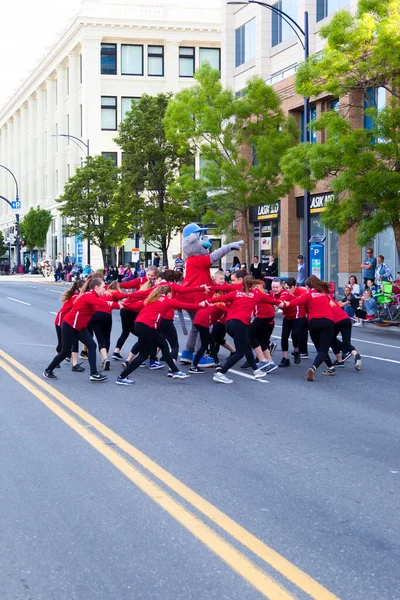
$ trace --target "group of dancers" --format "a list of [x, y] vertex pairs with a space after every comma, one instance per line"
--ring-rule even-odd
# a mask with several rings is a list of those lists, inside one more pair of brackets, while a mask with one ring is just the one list
[[[361, 358], [351, 342], [352, 320], [332, 297], [329, 284], [312, 275], [306, 281], [305, 287], [298, 287], [294, 278], [288, 278], [284, 285], [280, 279], [273, 280], [270, 294], [265, 290], [264, 283], [241, 270], [232, 273], [232, 283], [226, 285], [223, 271], [216, 271], [212, 285], [190, 286], [180, 283], [181, 273], [171, 270], [160, 271], [155, 267], [148, 267], [145, 276], [126, 282], [112, 282], [107, 288], [100, 274], [93, 273], [85, 282], [77, 281], [60, 297], [63, 304], [55, 319], [58, 344], [55, 357], [42, 374], [49, 379], [57, 379], [54, 371], [63, 361], [72, 362], [72, 372], [86, 371], [78, 357], [88, 358], [91, 382], [103, 382], [107, 380], [111, 362], [109, 358], [113, 310], [120, 310], [122, 331], [111, 358], [122, 363], [122, 369], [115, 382], [119, 385], [131, 386], [134, 382], [129, 375], [149, 361], [150, 370], [161, 369], [168, 365], [168, 377], [178, 380], [206, 372], [201, 363], [206, 352], [211, 359], [204, 362], [214, 368], [213, 381], [230, 385], [229, 371], [245, 356], [246, 362], [242, 367], [251, 367], [255, 379], [262, 378], [279, 367], [290, 367], [289, 338], [292, 337], [294, 364], [300, 364], [303, 358], [308, 358], [307, 343], [309, 332], [317, 353], [306, 375], [307, 381], [314, 381], [318, 368], [325, 362], [326, 368], [322, 374], [333, 377], [351, 356], [358, 372], [362, 367]], [[179, 343], [174, 321], [176, 311], [184, 310], [189, 314], [198, 339], [193, 357], [182, 362], [190, 363], [189, 374], [178, 368]], [[277, 366], [271, 356], [275, 344], [270, 343], [277, 308], [283, 312], [281, 343], [283, 360]], [[123, 359], [121, 351], [130, 334], [134, 334], [137, 339], [127, 359]], [[230, 354], [222, 365], [219, 361], [219, 350], [222, 345]], [[97, 345], [101, 356], [101, 370], [97, 366]], [[335, 355], [334, 362], [329, 356], [330, 347]], [[85, 346], [79, 355], [79, 341]], [[233, 342], [226, 340], [228, 334]]]

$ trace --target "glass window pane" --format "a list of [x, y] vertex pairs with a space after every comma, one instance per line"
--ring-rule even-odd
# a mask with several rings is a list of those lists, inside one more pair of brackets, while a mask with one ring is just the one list
[[116, 128], [116, 109], [102, 108], [101, 113], [101, 125], [102, 129], [115, 130]]
[[102, 97], [101, 99], [101, 103], [102, 107], [116, 107], [116, 98], [114, 97]]
[[143, 75], [143, 46], [139, 45], [121, 45], [121, 74], [139, 75]]
[[116, 63], [116, 44], [101, 44], [101, 74], [116, 74], [117, 70]]
[[202, 66], [203, 62], [208, 61], [213, 69], [220, 70], [220, 48], [200, 48], [199, 53], [200, 62], [200, 66]]
[[148, 47], [149, 55], [152, 54], [162, 55], [163, 53], [163, 46], [150, 46]]
[[136, 104], [139, 100], [139, 98], [135, 97], [124, 97], [122, 98], [121, 99], [121, 118], [122, 122], [126, 117], [126, 113], [131, 110], [132, 106], [132, 102]]
[[117, 152], [102, 152], [102, 156], [103, 156], [112, 160], [115, 166], [117, 166]]
[[187, 56], [194, 57], [194, 48], [192, 47], [180, 47], [179, 52], [180, 56]]
[[148, 58], [148, 74], [154, 76], [162, 76], [163, 74], [163, 61], [162, 57], [158, 57], [150, 56]]
[[193, 77], [194, 73], [194, 59], [190, 58], [180, 58], [179, 61], [179, 75], [182, 77]]

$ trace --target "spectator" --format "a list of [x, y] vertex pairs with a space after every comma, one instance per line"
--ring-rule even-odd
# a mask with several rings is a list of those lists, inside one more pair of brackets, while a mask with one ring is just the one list
[[145, 277], [146, 273], [145, 269], [144, 268], [144, 264], [142, 263], [140, 263], [139, 268], [137, 274], [140, 277]]
[[277, 277], [278, 273], [278, 270], [277, 265], [275, 261], [275, 258], [273, 255], [269, 256], [269, 260], [268, 264], [266, 268], [266, 274], [264, 279], [266, 288], [269, 291], [271, 291], [271, 284], [273, 279]]
[[348, 284], [344, 289], [344, 295], [341, 301], [338, 302], [343, 309], [349, 317], [354, 319], [355, 313], [359, 305], [359, 301], [352, 293], [351, 287]]
[[377, 259], [377, 263], [375, 271], [375, 280], [377, 284], [381, 284], [382, 282], [386, 282], [393, 281], [393, 276], [390, 267], [384, 261], [384, 255], [378, 255]]
[[363, 320], [372, 320], [375, 318], [376, 310], [376, 301], [373, 297], [370, 289], [366, 289], [359, 303], [359, 307], [356, 311], [356, 317], [357, 321], [353, 326], [363, 326]]
[[297, 286], [305, 286], [306, 276], [305, 268], [304, 259], [303, 255], [298, 255], [297, 260], [298, 263], [297, 266], [298, 275], [297, 280]]
[[30, 261], [29, 257], [27, 257], [26, 260], [25, 264], [26, 268], [26, 273], [29, 273], [30, 269], [31, 262]]
[[241, 267], [240, 262], [237, 256], [236, 255], [233, 259], [233, 261], [230, 270], [231, 273], [235, 271], [240, 270]]
[[231, 281], [231, 272], [229, 269], [225, 271], [225, 281], [226, 283], [230, 283]]
[[368, 279], [365, 286], [364, 291], [368, 289], [369, 290], [371, 291], [372, 295], [376, 294], [378, 290], [377, 291], [377, 287], [373, 280], [369, 279]]
[[64, 262], [67, 266], [70, 262], [72, 264], [71, 258], [69, 253], [68, 252], [64, 260]]
[[367, 251], [367, 255], [364, 261], [361, 265], [362, 272], [362, 276], [364, 280], [364, 285], [366, 285], [367, 279], [372, 279], [370, 280], [375, 281], [375, 272], [377, 261], [375, 257], [374, 259], [373, 253], [373, 249], [368, 247]]
[[261, 277], [261, 262], [260, 264], [258, 255], [254, 255], [253, 262], [250, 267], [250, 274], [256, 279], [260, 279]]
[[158, 253], [156, 252], [155, 251], [153, 259], [153, 263], [151, 264], [157, 268], [159, 268], [160, 264], [160, 257]]
[[183, 272], [185, 263], [185, 261], [182, 257], [182, 253], [178, 253], [174, 262], [174, 269], [177, 271]]
[[121, 282], [124, 276], [125, 272], [125, 267], [124, 269], [123, 265], [120, 265], [118, 269], [118, 282]]
[[90, 265], [88, 263], [83, 270], [82, 274], [84, 279], [86, 279], [90, 274], [94, 272]]
[[353, 295], [358, 296], [360, 295], [360, 286], [358, 283], [356, 276], [351, 276], [350, 275], [348, 284], [351, 288]]

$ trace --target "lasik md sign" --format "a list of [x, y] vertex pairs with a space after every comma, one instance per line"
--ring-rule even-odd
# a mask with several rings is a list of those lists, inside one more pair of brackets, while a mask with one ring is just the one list
[[310, 213], [318, 213], [323, 212], [326, 208], [326, 204], [330, 201], [334, 199], [334, 193], [324, 193], [326, 194], [312, 195], [310, 198]]

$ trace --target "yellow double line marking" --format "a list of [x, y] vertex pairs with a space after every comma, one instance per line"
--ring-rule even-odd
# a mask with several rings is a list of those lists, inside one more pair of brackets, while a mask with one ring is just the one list
[[[284, 577], [315, 600], [338, 600], [338, 598], [309, 576], [217, 508], [188, 487], [132, 445], [54, 388], [41, 379], [6, 353], [0, 349], [0, 366], [110, 462], [145, 494], [160, 506], [262, 594], [271, 600], [294, 600], [294, 596], [257, 566], [231, 544], [223, 539], [210, 527], [152, 481], [100, 437], [87, 429], [88, 424], [110, 442], [111, 442], [184, 500]], [[66, 411], [60, 404], [70, 411]]]

